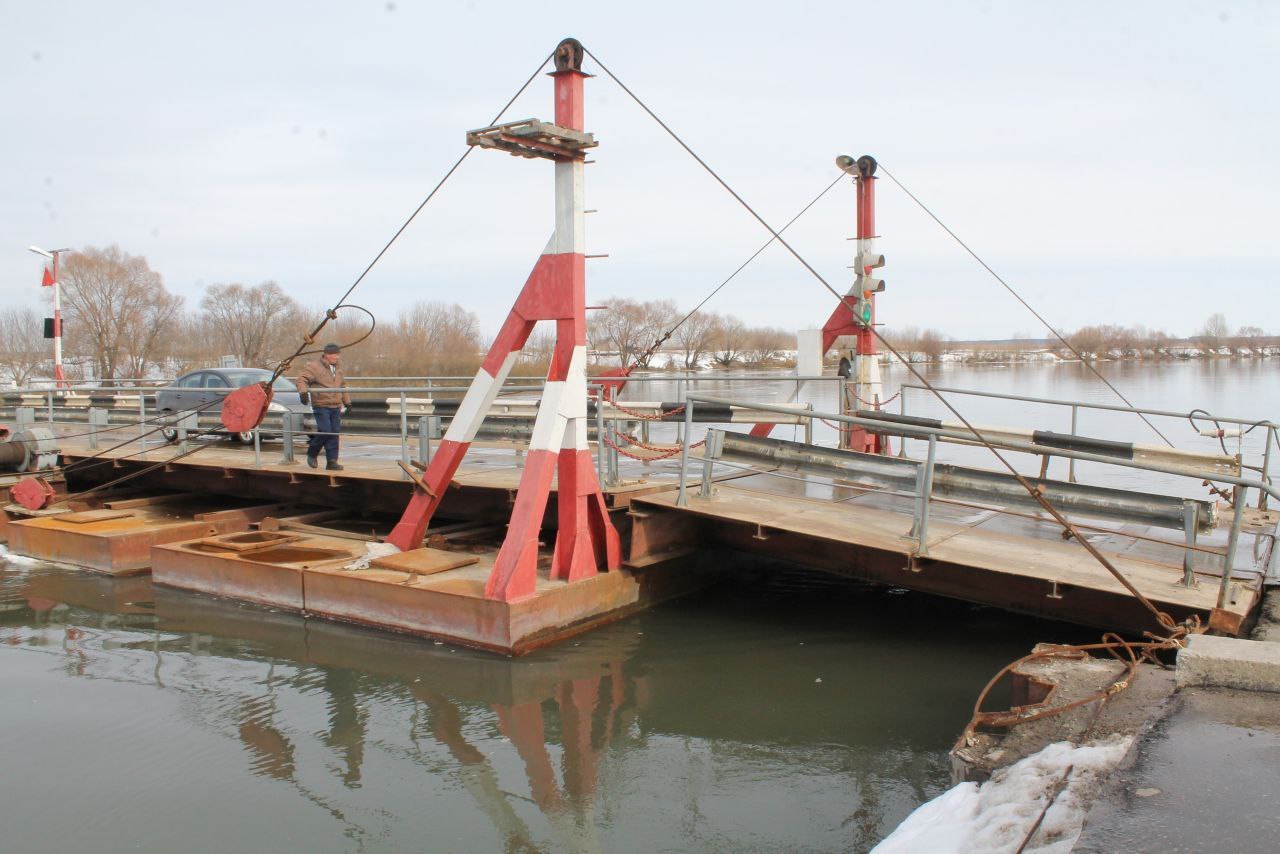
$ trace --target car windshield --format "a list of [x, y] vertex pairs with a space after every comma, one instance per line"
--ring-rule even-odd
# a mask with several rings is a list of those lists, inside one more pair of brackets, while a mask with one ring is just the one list
[[[272, 372], [259, 369], [243, 369], [239, 370], [226, 370], [222, 372], [233, 387], [242, 387], [254, 383], [266, 381], [270, 378]], [[296, 391], [295, 383], [283, 376], [276, 379], [272, 385], [273, 389], [280, 391]]]

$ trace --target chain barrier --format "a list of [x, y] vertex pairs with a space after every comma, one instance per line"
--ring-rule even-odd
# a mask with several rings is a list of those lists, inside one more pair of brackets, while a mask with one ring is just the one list
[[[646, 462], [672, 458], [681, 454], [683, 450], [682, 445], [674, 448], [665, 448], [649, 445], [619, 432], [618, 436], [628, 444], [651, 452], [655, 456], [645, 456], [633, 453], [615, 443], [606, 435], [600, 437], [604, 444], [623, 456], [639, 461]], [[689, 445], [690, 450], [703, 446], [706, 441], [705, 439]]]

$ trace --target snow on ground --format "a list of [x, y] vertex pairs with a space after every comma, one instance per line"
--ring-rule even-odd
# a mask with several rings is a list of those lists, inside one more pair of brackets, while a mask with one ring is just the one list
[[917, 808], [894, 832], [873, 849], [873, 854], [989, 852], [1015, 852], [1031, 829], [1068, 766], [1072, 768], [1069, 781], [1046, 814], [1043, 823], [1024, 851], [1040, 854], [1068, 854], [1079, 836], [1087, 810], [1101, 783], [1126, 754], [1132, 738], [1119, 736], [1109, 740], [1077, 747], [1067, 742], [1057, 742], [993, 775], [991, 779], [982, 785], [970, 782], [960, 784]]

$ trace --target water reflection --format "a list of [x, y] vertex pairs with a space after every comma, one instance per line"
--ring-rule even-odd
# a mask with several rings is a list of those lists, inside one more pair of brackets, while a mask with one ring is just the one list
[[[69, 728], [82, 727], [97, 762], [133, 767], [176, 798], [194, 773], [218, 798], [204, 808], [214, 815], [233, 810], [239, 817], [223, 847], [349, 850], [414, 848], [595, 851], [744, 847], [843, 850], [868, 847], [911, 809], [950, 782], [945, 753], [975, 692], [992, 670], [1046, 634], [1044, 627], [967, 606], [799, 577], [792, 587], [734, 584], [586, 635], [560, 648], [513, 660], [158, 588], [145, 579], [114, 579], [40, 564], [0, 573], [0, 671], [10, 684], [40, 653], [36, 681], [58, 697], [84, 697], [93, 713], [63, 721], [33, 721], [41, 751], [16, 746], [11, 755], [52, 780], [85, 764], [85, 751], [55, 747]], [[150, 825], [180, 840], [203, 813], [145, 809]], [[946, 662], [927, 631], [943, 621], [964, 633]], [[34, 795], [4, 790], [9, 817], [48, 808]], [[133, 728], [126, 744], [109, 734], [146, 708], [161, 722]], [[96, 831], [108, 834], [145, 806], [126, 801]], [[54, 848], [81, 847], [89, 840], [66, 827]], [[124, 695], [100, 687], [104, 682], [126, 687]], [[199, 744], [198, 766], [186, 757]]]

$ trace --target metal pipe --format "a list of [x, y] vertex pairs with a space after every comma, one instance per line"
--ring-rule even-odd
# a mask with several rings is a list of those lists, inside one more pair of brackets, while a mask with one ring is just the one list
[[[818, 448], [784, 440], [763, 438], [721, 431], [723, 455], [766, 461], [773, 465], [835, 476], [874, 486], [883, 486], [908, 492], [920, 489], [919, 462], [837, 449]], [[1062, 512], [1181, 529], [1185, 519], [1183, 498], [1057, 481], [1028, 478], [1044, 497]], [[1001, 472], [950, 465], [934, 465], [929, 493], [949, 498], [964, 498], [991, 504], [1018, 506], [1036, 510], [1042, 507], [1013, 476]], [[1211, 505], [1207, 502], [1198, 502], [1204, 513], [1197, 518], [1206, 527], [1212, 523]], [[936, 447], [937, 437], [929, 437]]]
[[1233, 566], [1243, 519], [1243, 512], [1247, 497], [1247, 488], [1239, 488], [1234, 491], [1234, 513], [1225, 556], [1221, 582], [1217, 602], [1217, 608], [1222, 609], [1227, 605]]
[[[919, 384], [903, 383], [903, 387], [939, 392], [1063, 406], [1076, 405], [1087, 409], [1146, 414], [1180, 419], [1185, 420], [1189, 413], [1147, 408], [1045, 398], [940, 386], [927, 387]], [[1224, 423], [1230, 423], [1251, 426], [1257, 424], [1270, 424], [1270, 422], [1214, 415], [1211, 419]]]
[[[1199, 479], [1266, 490], [1272, 498], [1280, 498], [1280, 491], [1263, 482], [1216, 472], [1194, 471], [1186, 468], [1165, 466], [1067, 449], [1054, 449], [1055, 455], [1079, 460]], [[894, 425], [913, 438], [926, 439], [930, 434], [942, 438], [959, 438], [973, 443], [973, 435], [959, 431], [912, 425]], [[786, 411], [766, 404], [737, 402], [712, 396], [690, 395], [698, 402], [780, 412]], [[884, 422], [859, 417], [816, 412], [811, 416], [828, 420], [856, 423], [883, 428]], [[1043, 453], [1044, 447], [1021, 442], [1001, 440], [992, 444], [1000, 448], [1031, 453]]]

